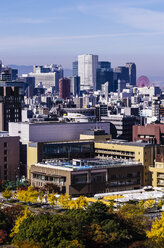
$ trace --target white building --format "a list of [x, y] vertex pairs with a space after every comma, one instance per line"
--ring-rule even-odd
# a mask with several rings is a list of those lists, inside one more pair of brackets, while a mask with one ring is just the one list
[[29, 73], [30, 78], [31, 77], [34, 77], [35, 79], [35, 87], [41, 83], [42, 83], [43, 86], [48, 89], [49, 88], [56, 85], [56, 72], [51, 72], [47, 73]]
[[31, 123], [23, 122], [15, 123], [10, 121], [9, 126], [9, 135], [12, 136], [19, 136], [22, 143], [27, 143], [28, 141], [41, 142], [62, 141], [74, 140], [78, 140], [83, 132], [90, 129], [103, 129], [108, 134], [110, 134], [110, 123], [108, 122], [95, 122], [75, 123], [71, 123], [49, 122]]
[[96, 71], [98, 67], [98, 57], [97, 55], [85, 54], [83, 55], [79, 55], [78, 58], [78, 75], [80, 78], [80, 89], [83, 90], [88, 89], [92, 89], [96, 90]]

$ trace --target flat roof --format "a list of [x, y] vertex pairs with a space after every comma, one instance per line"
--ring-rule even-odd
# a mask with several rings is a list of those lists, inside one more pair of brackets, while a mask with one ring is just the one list
[[141, 142], [127, 142], [129, 141], [125, 142], [127, 141], [115, 140], [111, 140], [113, 141], [99, 141], [94, 143], [102, 143], [109, 144], [118, 145], [133, 146], [143, 147], [150, 146], [155, 146], [152, 144]]
[[85, 160], [81, 159], [75, 159], [71, 161], [52, 160], [47, 160], [46, 162], [42, 162], [35, 164], [35, 166], [42, 167], [58, 169], [65, 170], [77, 171], [78, 170], [102, 169], [107, 168], [121, 167], [138, 166], [142, 166], [142, 164], [138, 162], [133, 161], [129, 161], [120, 159], [116, 160], [108, 159], [109, 160], [95, 159], [89, 159]]

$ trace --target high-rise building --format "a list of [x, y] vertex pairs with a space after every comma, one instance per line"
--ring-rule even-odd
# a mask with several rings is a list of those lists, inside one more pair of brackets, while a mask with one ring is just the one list
[[61, 65], [51, 64], [50, 65], [38, 66], [33, 65], [33, 73], [28, 74], [32, 77], [35, 77], [35, 85], [39, 84], [41, 81], [46, 88], [50, 88], [51, 86], [55, 86], [56, 91], [59, 91], [59, 79], [62, 78], [63, 78], [63, 69]]
[[5, 83], [1, 83], [0, 86], [0, 130], [7, 131], [8, 131], [8, 123], [11, 122], [17, 122], [21, 121], [21, 113], [23, 92], [21, 88], [18, 86], [14, 86], [14, 82], [12, 85]]
[[72, 68], [73, 76], [78, 76], [78, 61], [74, 61], [72, 64]]
[[86, 90], [91, 89], [96, 90], [96, 71], [98, 67], [98, 57], [97, 55], [85, 54], [83, 55], [79, 55], [78, 58], [78, 75], [80, 78], [80, 89], [82, 90]]
[[70, 76], [70, 93], [74, 96], [81, 94], [80, 93], [80, 77], [76, 76], [72, 76], [71, 78]]
[[108, 92], [113, 91], [113, 69], [111, 67], [111, 63], [107, 61], [100, 61], [102, 62], [98, 62], [98, 68], [96, 74], [96, 90], [101, 90], [101, 85], [108, 81], [109, 83], [109, 87]]
[[136, 86], [136, 67], [135, 63], [133, 63], [129, 62], [131, 63], [126, 63], [126, 67], [129, 69], [129, 83], [134, 86]]
[[118, 79], [123, 80], [127, 83], [129, 83], [129, 68], [128, 68], [124, 66], [119, 66], [115, 68], [115, 71], [118, 75]]
[[0, 75], [2, 71], [2, 61], [0, 59]]
[[70, 98], [70, 79], [66, 78], [61, 78], [59, 81], [59, 98], [65, 99]]

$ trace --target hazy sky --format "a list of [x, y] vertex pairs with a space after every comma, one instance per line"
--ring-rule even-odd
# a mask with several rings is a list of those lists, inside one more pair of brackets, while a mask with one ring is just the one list
[[78, 54], [89, 53], [98, 54], [100, 60], [107, 60], [111, 61], [113, 67], [132, 61], [136, 62], [138, 74], [143, 74], [164, 77], [164, 0], [5, 0], [1, 0], [0, 7], [0, 57], [5, 64], [22, 64], [26, 65], [33, 64], [60, 63], [66, 68], [71, 68], [72, 61], [76, 59]]

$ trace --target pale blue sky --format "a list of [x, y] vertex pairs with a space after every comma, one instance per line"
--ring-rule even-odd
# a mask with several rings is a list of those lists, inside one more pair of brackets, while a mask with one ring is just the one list
[[28, 64], [60, 63], [67, 68], [71, 68], [72, 61], [76, 59], [78, 54], [89, 53], [98, 54], [100, 60], [107, 60], [111, 61], [113, 67], [132, 61], [136, 62], [139, 74], [144, 74], [164, 77], [164, 0], [67, 0], [6, 0], [4, 1], [0, 0], [0, 57], [5, 64]]

